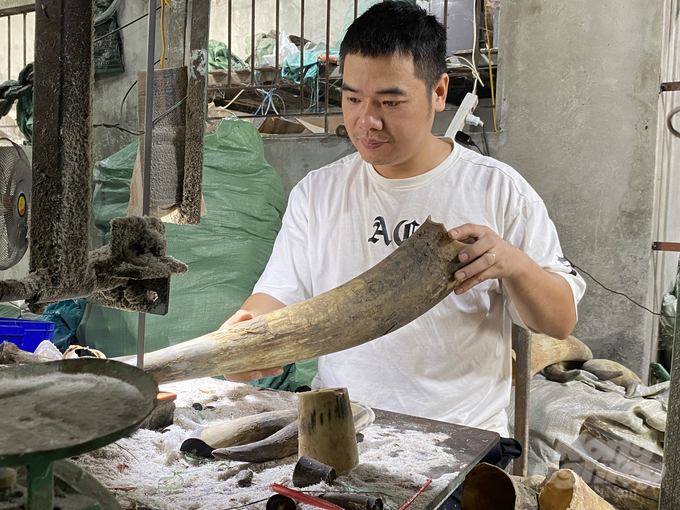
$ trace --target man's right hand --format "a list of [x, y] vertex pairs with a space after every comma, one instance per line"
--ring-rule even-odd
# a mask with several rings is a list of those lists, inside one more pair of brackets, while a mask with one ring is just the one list
[[[263, 378], [277, 376], [283, 373], [283, 367], [271, 367], [273, 368], [261, 369], [239, 373], [228, 374], [224, 375], [225, 379], [234, 382], [240, 382], [245, 383]], [[253, 317], [251, 313], [244, 310], [239, 310], [223, 324], [220, 329], [230, 326], [243, 321], [251, 320]]]

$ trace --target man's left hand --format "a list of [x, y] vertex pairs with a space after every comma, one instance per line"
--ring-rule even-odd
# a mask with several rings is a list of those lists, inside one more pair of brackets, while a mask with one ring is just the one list
[[470, 245], [460, 252], [458, 257], [461, 262], [474, 260], [456, 273], [455, 278], [462, 284], [454, 291], [458, 295], [489, 279], [510, 278], [517, 276], [526, 265], [528, 256], [514, 246], [504, 240], [488, 227], [471, 224], [465, 224], [449, 231], [449, 237]]

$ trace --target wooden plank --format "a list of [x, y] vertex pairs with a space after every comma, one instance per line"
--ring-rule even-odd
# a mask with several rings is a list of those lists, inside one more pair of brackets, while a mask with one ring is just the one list
[[[665, 437], [663, 472], [659, 502], [659, 510], [677, 510], [680, 499], [680, 306], [676, 311], [671, 378]], [[680, 277], [677, 282], [680, 283]]]
[[528, 464], [529, 436], [529, 401], [531, 374], [531, 333], [522, 327], [512, 324], [512, 347], [516, 354], [515, 393], [515, 413], [514, 434], [515, 438], [522, 446], [522, 455], [513, 461], [513, 474], [517, 476], [527, 476]]

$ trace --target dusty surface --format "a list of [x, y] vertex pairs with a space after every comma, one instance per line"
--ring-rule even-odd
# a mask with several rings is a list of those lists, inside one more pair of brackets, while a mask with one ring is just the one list
[[[297, 456], [259, 464], [253, 464], [192, 458], [181, 453], [178, 448], [192, 430], [239, 417], [267, 411], [296, 408], [296, 394], [271, 391], [214, 379], [200, 379], [192, 381], [165, 385], [160, 388], [178, 393], [175, 423], [163, 432], [139, 430], [133, 436], [78, 458], [75, 462], [111, 489], [124, 508], [181, 509], [226, 509], [254, 503], [247, 508], [265, 508], [266, 500], [271, 494], [270, 485], [277, 482], [292, 487], [291, 478]], [[429, 501], [455, 478], [458, 473], [446, 473], [442, 466], [455, 464], [456, 458], [440, 446], [448, 437], [444, 434], [415, 432], [401, 433], [394, 429], [373, 425], [362, 431], [364, 439], [359, 445], [359, 465], [346, 476], [341, 476], [332, 487], [321, 484], [304, 489], [311, 491], [379, 491], [388, 508], [396, 509], [405, 503], [428, 479], [423, 473], [437, 473], [432, 485], [410, 508], [423, 510]], [[254, 472], [252, 487], [238, 487], [236, 474], [247, 467]], [[301, 510], [313, 508], [301, 504]]]
[[4, 455], [15, 455], [63, 448], [76, 445], [110, 434], [133, 424], [144, 417], [139, 411], [146, 407], [148, 401], [136, 387], [116, 378], [87, 374], [59, 374], [13, 379], [3, 379], [0, 388], [0, 451]]

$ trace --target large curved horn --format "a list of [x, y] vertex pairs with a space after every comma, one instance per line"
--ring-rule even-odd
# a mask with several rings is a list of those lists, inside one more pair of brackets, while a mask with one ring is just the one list
[[465, 265], [458, 260], [458, 254], [465, 245], [449, 238], [443, 225], [428, 220], [397, 249], [377, 265], [341, 286], [307, 300], [180, 344], [145, 354], [144, 367], [160, 383], [248, 371], [266, 367], [279, 366], [351, 348], [380, 337], [409, 323], [432, 308], [456, 288], [458, 284], [453, 273]]

